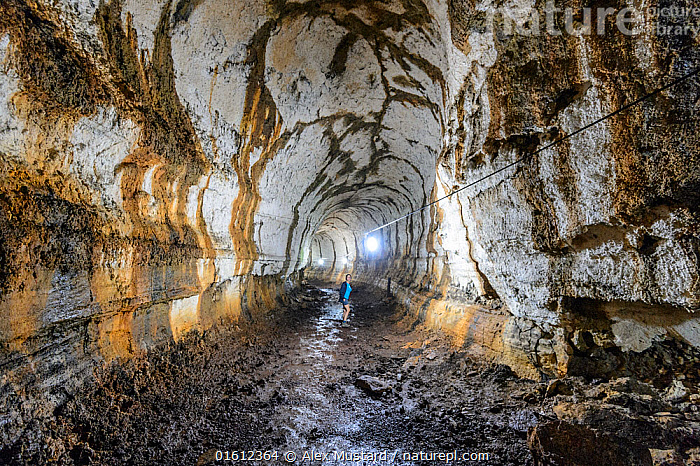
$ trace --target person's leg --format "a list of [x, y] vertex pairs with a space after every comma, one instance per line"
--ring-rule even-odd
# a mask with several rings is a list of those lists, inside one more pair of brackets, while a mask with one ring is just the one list
[[350, 312], [350, 308], [349, 304], [344, 304], [343, 307], [344, 307], [343, 320], [343, 321], [347, 321]]

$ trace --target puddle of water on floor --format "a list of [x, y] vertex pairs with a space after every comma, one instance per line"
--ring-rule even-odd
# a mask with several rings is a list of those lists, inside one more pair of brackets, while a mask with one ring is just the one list
[[342, 311], [339, 303], [332, 302], [331, 296], [335, 294], [335, 290], [325, 289], [320, 290], [326, 295], [322, 298], [324, 302], [323, 313], [316, 319], [314, 331], [309, 337], [300, 337], [300, 343], [303, 353], [302, 357], [311, 359], [313, 366], [325, 365], [334, 360], [333, 353], [338, 344], [342, 339], [339, 335], [342, 316]]
[[[296, 464], [320, 464], [352, 466], [382, 464], [387, 464], [386, 454], [390, 460], [395, 455], [392, 465], [398, 466], [412, 464], [401, 461], [401, 453], [394, 450], [388, 450], [383, 446], [351, 439], [362, 431], [363, 418], [368, 415], [367, 411], [374, 409], [375, 401], [365, 400], [350, 411], [345, 411], [338, 407], [323, 391], [330, 364], [334, 361], [338, 345], [345, 338], [357, 339], [357, 327], [341, 328], [342, 309], [335, 299], [336, 290], [322, 289], [323, 312], [312, 325], [312, 331], [307, 335], [299, 335], [300, 349], [298, 357], [302, 362], [297, 365], [296, 375], [305, 382], [295, 386], [295, 391], [304, 404], [280, 414], [287, 420], [283, 428], [286, 435], [286, 448], [296, 452], [298, 456]], [[313, 455], [314, 452], [328, 455], [323, 461], [301, 461], [304, 453]], [[345, 387], [345, 397], [354, 398], [363, 397], [353, 385]], [[324, 436], [308, 438], [309, 434], [315, 430], [326, 432]], [[361, 455], [374, 456], [378, 461], [370, 461], [366, 458], [352, 461]]]
[[[284, 445], [280, 445], [280, 454], [289, 450], [297, 455], [296, 460], [288, 464], [308, 465], [313, 464], [355, 466], [383, 465], [402, 466], [415, 463], [402, 461], [402, 452], [390, 449], [391, 445], [383, 445], [380, 441], [363, 437], [364, 424], [378, 410], [382, 408], [381, 403], [368, 397], [351, 383], [341, 383], [333, 365], [337, 362], [343, 364], [342, 358], [336, 358], [336, 353], [344, 348], [338, 346], [346, 339], [351, 341], [358, 338], [358, 327], [351, 322], [349, 329], [342, 327], [342, 308], [336, 298], [337, 290], [323, 289], [318, 301], [323, 309], [318, 317], [309, 323], [308, 330], [297, 332], [299, 345], [297, 349], [290, 351], [293, 361], [286, 365], [285, 371], [292, 374], [292, 405], [286, 404], [277, 408], [274, 423], [283, 431]], [[327, 455], [321, 462], [314, 454]], [[285, 464], [282, 457], [280, 463]]]
[[[355, 333], [356, 327], [342, 329], [342, 307], [334, 299], [336, 290], [322, 289], [323, 312], [312, 325], [313, 330], [307, 335], [300, 335], [300, 350], [298, 355], [302, 363], [297, 366], [297, 376], [306, 381], [295, 388], [298, 397], [305, 401], [304, 407], [298, 407], [281, 414], [288, 420], [283, 428], [286, 434], [287, 448], [298, 451], [299, 455], [313, 451], [330, 454], [322, 464], [342, 464], [350, 466], [357, 464], [372, 464], [365, 461], [355, 462], [347, 460], [360, 453], [381, 453], [375, 445], [361, 444], [347, 439], [362, 430], [362, 413], [341, 411], [322, 391], [329, 364], [335, 360], [334, 354], [339, 343], [343, 341], [342, 332]], [[311, 432], [314, 428], [333, 433], [319, 438], [307, 439], [305, 433]], [[352, 397], [355, 392], [354, 387], [350, 387], [347, 395]], [[349, 334], [350, 337], [356, 339], [356, 335]]]

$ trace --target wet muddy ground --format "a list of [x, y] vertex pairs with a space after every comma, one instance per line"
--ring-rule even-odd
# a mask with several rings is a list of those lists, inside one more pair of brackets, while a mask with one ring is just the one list
[[[692, 417], [671, 406], [652, 407], [666, 410], [663, 423], [654, 421], [652, 413], [639, 422], [644, 403], [655, 403], [653, 395], [640, 400], [635, 387], [584, 384], [577, 380], [549, 383], [516, 378], [507, 367], [476, 362], [438, 333], [423, 329], [397, 310], [390, 298], [360, 287], [354, 293], [349, 327], [341, 326], [341, 310], [335, 289], [308, 286], [283, 307], [249, 323], [191, 338], [173, 347], [108, 368], [80, 394], [55, 413], [55, 419], [44, 427], [41, 442], [16, 445], [4, 460], [10, 463], [202, 465], [242, 462], [246, 464], [445, 464], [456, 453], [459, 464], [534, 465], [527, 441], [528, 429], [574, 412], [593, 400], [585, 412], [595, 412], [595, 406], [613, 406], [586, 423], [623, 436], [654, 436], [655, 447], [688, 462], [700, 429]], [[608, 414], [621, 396], [623, 413], [612, 419]]]

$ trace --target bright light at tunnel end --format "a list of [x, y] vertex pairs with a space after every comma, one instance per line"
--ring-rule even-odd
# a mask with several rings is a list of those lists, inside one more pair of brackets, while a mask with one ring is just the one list
[[345, 265], [347, 265], [348, 261], [348, 259], [347, 258], [343, 258], [342, 260], [342, 264]]
[[365, 244], [366, 247], [369, 252], [373, 252], [377, 251], [379, 247], [379, 243], [375, 236], [371, 236], [366, 239]]
[[318, 264], [319, 266], [323, 266], [325, 262], [323, 258], [319, 258], [321, 259], [318, 259]]

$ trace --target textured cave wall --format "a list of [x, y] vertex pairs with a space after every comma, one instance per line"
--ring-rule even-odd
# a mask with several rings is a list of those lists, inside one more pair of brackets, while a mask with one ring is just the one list
[[[566, 373], [595, 376], [639, 371], [647, 378], [659, 369], [635, 367], [644, 364], [668, 365], [668, 354], [679, 345], [683, 347], [674, 366], [680, 371], [692, 371], [700, 341], [700, 321], [696, 316], [700, 303], [698, 215], [700, 176], [697, 105], [700, 93], [696, 79], [677, 86], [590, 130], [541, 153], [507, 176], [498, 176], [458, 195], [451, 203], [462, 216], [472, 247], [472, 257], [512, 315], [503, 334], [505, 346], [516, 349], [507, 356], [516, 364], [524, 359], [551, 374]], [[623, 36], [608, 20], [605, 36], [543, 35], [538, 37], [466, 34], [466, 45], [486, 39], [491, 46], [486, 53], [471, 45], [474, 72], [464, 81], [455, 109], [457, 116], [449, 131], [451, 139], [438, 168], [440, 183], [448, 187], [475, 179], [519, 157], [524, 152], [573, 131], [689, 71], [700, 63], [696, 37], [687, 36], [658, 36], [648, 29], [635, 36]], [[464, 3], [452, 18], [453, 22], [474, 10]], [[444, 221], [439, 227], [449, 239], [452, 226]]]
[[[389, 277], [407, 308], [420, 319], [453, 334], [479, 354], [506, 362], [526, 376], [574, 374], [598, 378], [629, 374], [667, 379], [680, 372], [698, 377], [700, 271], [698, 221], [700, 166], [697, 107], [700, 94], [696, 78], [661, 93], [648, 101], [546, 151], [523, 164], [464, 191], [420, 215], [425, 235], [408, 236], [402, 222], [381, 232], [386, 248], [380, 260], [364, 257], [361, 246], [352, 269], [359, 279], [385, 286]], [[447, 16], [435, 18], [450, 34], [451, 43], [444, 42], [447, 105], [443, 107], [443, 143], [436, 167], [437, 178], [430, 199], [439, 198], [596, 119], [692, 70], [699, 63], [698, 38], [691, 35], [656, 35], [652, 21], [634, 37], [621, 34], [614, 26], [614, 17], [607, 20], [603, 36], [505, 34], [494, 3], [453, 0], [445, 8]], [[544, 2], [521, 1], [507, 4], [513, 18], [534, 7], [544, 19]], [[333, 251], [326, 232], [318, 248]], [[405, 248], [415, 241], [412, 252], [396, 247], [396, 237]], [[576, 1], [566, 3], [574, 8], [589, 6]], [[610, 2], [616, 12], [626, 4]], [[645, 5], [645, 12], [664, 3]], [[313, 263], [317, 274], [325, 271]]]

